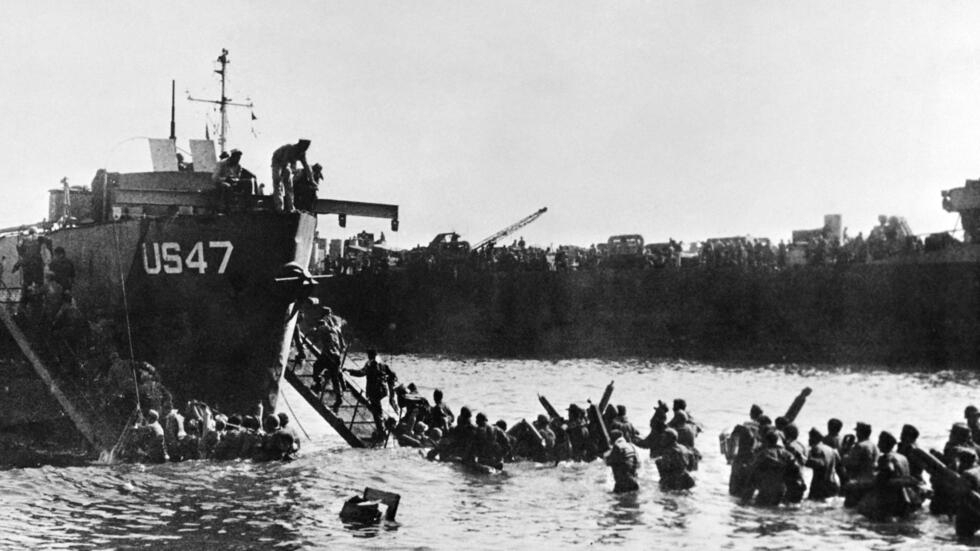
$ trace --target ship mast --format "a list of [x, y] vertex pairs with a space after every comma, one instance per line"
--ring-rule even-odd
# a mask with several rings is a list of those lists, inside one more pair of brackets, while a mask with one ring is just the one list
[[175, 123], [175, 80], [172, 80], [171, 112], [170, 129], [170, 135], [169, 139], [176, 144]]
[[194, 101], [215, 104], [219, 106], [220, 118], [220, 126], [218, 140], [220, 152], [223, 153], [226, 151], [226, 134], [228, 125], [227, 116], [227, 106], [254, 108], [253, 104], [249, 101], [248, 103], [236, 103], [226, 96], [226, 88], [227, 66], [230, 62], [228, 58], [228, 49], [222, 49], [221, 55], [217, 58], [220, 68], [215, 70], [221, 79], [220, 99], [216, 100], [199, 99], [188, 96], [188, 101]]
[[220, 106], [220, 121], [219, 144], [221, 153], [225, 153], [225, 148], [227, 121], [227, 115], [226, 108], [228, 100], [226, 96], [226, 79], [228, 59], [228, 53], [227, 49], [222, 49], [222, 53], [218, 58], [221, 68], [215, 72], [219, 74], [221, 78], [221, 93], [219, 102]]

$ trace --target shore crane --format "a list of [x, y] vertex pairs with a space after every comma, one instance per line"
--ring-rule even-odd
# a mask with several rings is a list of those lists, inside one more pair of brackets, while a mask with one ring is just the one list
[[542, 207], [541, 209], [507, 227], [484, 239], [477, 243], [471, 250], [477, 252], [483, 251], [488, 247], [492, 247], [497, 241], [528, 225], [536, 220], [547, 211], [547, 207]]

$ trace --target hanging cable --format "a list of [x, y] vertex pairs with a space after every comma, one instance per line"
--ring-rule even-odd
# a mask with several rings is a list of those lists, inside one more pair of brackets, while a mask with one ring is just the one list
[[114, 446], [103, 456], [99, 458], [105, 463], [115, 463], [119, 451], [125, 442], [130, 433], [135, 429], [135, 423], [137, 422], [140, 415], [140, 411], [137, 407], [127, 420], [122, 432], [121, 433]]
[[137, 410], [142, 411], [139, 392], [139, 383], [136, 371], [136, 365], [131, 326], [125, 277], [122, 266], [118, 230], [118, 222], [112, 224], [115, 243], [116, 261], [119, 268], [120, 282], [122, 293], [125, 320], [127, 335], [127, 341], [131, 365], [131, 371], [133, 378], [135, 391]]
[[309, 441], [311, 438], [305, 429], [302, 425], [288, 401], [284, 393], [280, 393], [280, 396], [283, 400], [290, 412], [293, 418], [304, 434]]

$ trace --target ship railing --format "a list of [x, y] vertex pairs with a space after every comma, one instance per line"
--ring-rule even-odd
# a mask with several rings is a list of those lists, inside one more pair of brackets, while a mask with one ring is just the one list
[[360, 407], [360, 401], [355, 399], [355, 403], [353, 411], [351, 415], [350, 421], [348, 425], [348, 430], [353, 432], [353, 428], [356, 421], [358, 417], [358, 411]]

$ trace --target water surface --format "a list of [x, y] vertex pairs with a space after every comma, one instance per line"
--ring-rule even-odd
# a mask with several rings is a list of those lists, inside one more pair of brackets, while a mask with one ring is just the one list
[[[557, 361], [455, 359], [407, 356], [389, 359], [402, 381], [415, 381], [424, 394], [439, 386], [455, 411], [463, 404], [509, 423], [541, 413], [536, 394], [544, 394], [561, 410], [572, 401], [598, 400], [607, 382], [616, 381], [612, 403], [627, 405], [631, 419], [644, 433], [656, 401], [685, 397], [692, 415], [707, 428], [698, 441], [704, 457], [693, 491], [667, 494], [658, 489], [655, 466], [646, 458], [641, 468], [642, 491], [620, 497], [611, 493], [613, 479], [603, 463], [547, 465], [528, 463], [509, 465], [504, 475], [477, 476], [452, 465], [426, 462], [414, 449], [353, 450], [347, 447], [291, 392], [282, 403], [297, 413], [302, 429], [310, 434], [299, 459], [290, 463], [198, 462], [152, 466], [130, 465], [0, 470], [0, 548], [91, 549], [298, 549], [302, 548], [453, 549], [548, 549], [614, 547], [625, 549], [799, 549], [823, 546], [840, 549], [963, 548], [980, 545], [980, 539], [958, 544], [950, 521], [923, 514], [903, 523], [875, 524], [834, 502], [768, 509], [743, 506], [727, 494], [728, 467], [718, 448], [717, 433], [747, 418], [749, 406], [758, 402], [772, 418], [782, 413], [803, 386], [815, 389], [797, 421], [803, 436], [812, 425], [823, 429], [829, 416], [840, 417], [850, 430], [858, 419], [897, 433], [904, 422], [917, 424], [922, 445], [941, 448], [951, 423], [960, 419], [967, 403], [980, 404], [977, 375], [967, 372], [922, 373], [861, 367], [783, 366], [716, 366], [703, 364], [583, 360]], [[403, 495], [397, 521], [366, 529], [345, 526], [337, 516], [343, 501], [368, 485]]]

